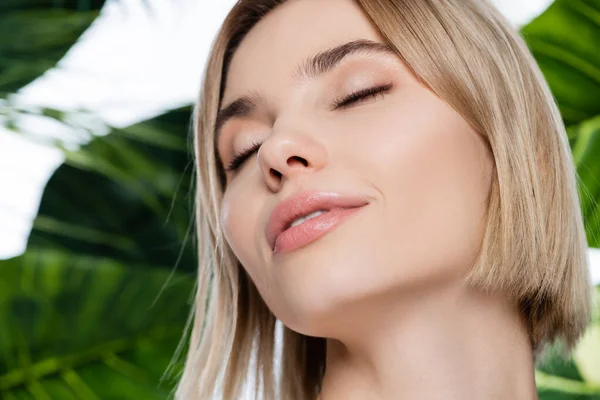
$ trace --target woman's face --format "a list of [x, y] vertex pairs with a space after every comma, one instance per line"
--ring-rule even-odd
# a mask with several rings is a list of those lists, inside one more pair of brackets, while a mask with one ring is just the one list
[[[493, 162], [484, 141], [458, 113], [417, 80], [396, 54], [383, 51], [351, 52], [342, 58], [343, 51], [334, 54], [335, 65], [319, 74], [298, 74], [307, 59], [335, 47], [359, 40], [384, 44], [384, 39], [353, 0], [289, 0], [262, 19], [246, 36], [232, 59], [221, 109], [243, 96], [261, 96], [255, 110], [227, 120], [221, 127], [217, 150], [225, 166], [255, 141], [263, 145], [235, 171], [227, 173], [227, 184], [222, 204], [221, 219], [227, 241], [272, 311], [288, 327], [304, 334], [326, 336], [345, 319], [358, 317], [352, 313], [368, 302], [370, 308], [381, 299], [429, 290], [459, 279], [477, 258], [484, 232], [486, 197], [490, 188]], [[280, 202], [307, 191], [335, 192], [365, 198], [369, 203], [319, 239], [290, 252], [274, 253], [265, 236], [265, 229], [271, 213]], [[336, 108], [335, 104], [354, 92], [373, 87], [384, 87], [378, 94]]]

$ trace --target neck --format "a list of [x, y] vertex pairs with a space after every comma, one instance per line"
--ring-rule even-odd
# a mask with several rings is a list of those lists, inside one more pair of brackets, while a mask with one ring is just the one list
[[319, 400], [349, 399], [364, 399], [383, 400], [400, 398], [410, 400], [445, 399], [449, 400], [494, 399], [537, 400], [532, 352], [524, 322], [517, 308], [509, 304], [501, 296], [484, 294], [458, 286], [425, 294], [395, 295], [353, 308], [352, 319], [336, 325], [345, 327], [327, 340], [326, 370]]

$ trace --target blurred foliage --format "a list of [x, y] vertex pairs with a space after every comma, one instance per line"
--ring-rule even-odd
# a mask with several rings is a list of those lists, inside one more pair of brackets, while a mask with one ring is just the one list
[[591, 323], [584, 336], [575, 349], [571, 358], [566, 360], [561, 357], [559, 346], [554, 346], [545, 356], [545, 360], [536, 368], [536, 382], [540, 400], [571, 400], [575, 399], [600, 400], [600, 343], [600, 337], [598, 333], [600, 326], [600, 286], [596, 286], [593, 317]]
[[29, 248], [22, 256], [1, 262], [0, 297], [0, 396], [3, 400], [18, 399], [166, 399], [174, 382], [169, 381], [161, 387], [159, 383], [181, 337], [184, 322], [189, 311], [187, 301], [194, 281], [184, 274], [168, 280], [169, 270], [162, 266], [125, 264], [113, 259], [48, 248]]
[[187, 151], [186, 135], [192, 107], [183, 107], [147, 121], [122, 129], [113, 129], [110, 134], [96, 138], [88, 144], [75, 151], [65, 151], [66, 162], [55, 171], [47, 185], [26, 247], [58, 248], [67, 251], [111, 258], [125, 264], [132, 263], [172, 267], [180, 254], [181, 269], [195, 271], [195, 255], [191, 246], [182, 247], [182, 239], [192, 231], [193, 194], [191, 190], [191, 174], [193, 162]]
[[185, 107], [123, 129], [113, 129], [109, 135], [97, 137], [76, 151], [63, 150], [67, 160], [54, 173], [45, 188], [25, 253], [0, 263], [0, 399], [166, 399], [173, 388], [183, 359], [174, 357], [190, 310], [196, 266], [192, 227], [193, 219], [192, 162], [185, 139], [192, 107]]
[[561, 111], [565, 125], [570, 126], [600, 115], [600, 0], [556, 0], [546, 11], [520, 30], [548, 82]]
[[[176, 351], [191, 305], [196, 270], [193, 223], [193, 162], [187, 137], [192, 107], [185, 107], [123, 129], [112, 129], [107, 136], [97, 136], [77, 150], [64, 149], [66, 160], [47, 183], [25, 254], [0, 262], [0, 399], [166, 399], [174, 386], [182, 359]], [[563, 115], [580, 180], [579, 188], [589, 245], [600, 248], [600, 71], [600, 0], [558, 0], [521, 31], [548, 82]], [[0, 6], [0, 100], [54, 66], [96, 16], [103, 0], [4, 0]], [[554, 350], [535, 373], [540, 400], [600, 399], [600, 306], [596, 305], [594, 321], [570, 360], [562, 360]], [[58, 110], [43, 109], [43, 114], [64, 122], [68, 115]]]
[[600, 115], [570, 127], [569, 131], [573, 136], [571, 143], [572, 152], [580, 183], [579, 188], [579, 193], [581, 201], [582, 212], [584, 217], [587, 237], [589, 246], [599, 248], [600, 244], [600, 207], [598, 203], [600, 195]]
[[73, 45], [80, 36], [96, 18], [105, 0], [0, 0], [0, 98], [6, 97], [8, 93], [14, 92], [32, 81], [55, 65]]
[[[75, 150], [64, 147], [60, 141], [44, 140], [64, 150], [65, 162], [54, 173], [46, 185], [25, 253], [12, 259], [0, 261], [0, 399], [166, 399], [173, 389], [185, 354], [185, 344], [177, 351], [191, 307], [196, 267], [193, 234], [192, 160], [188, 150], [187, 136], [191, 110], [188, 106], [123, 129], [105, 127], [110, 133], [85, 135], [88, 143]], [[10, 94], [52, 68], [94, 20], [104, 1], [31, 1], [5, 0], [0, 6], [0, 98], [6, 98], [0, 106], [6, 128], [18, 129], [16, 122], [21, 115], [42, 115], [74, 128], [70, 113], [48, 108], [32, 111], [12, 102]]]

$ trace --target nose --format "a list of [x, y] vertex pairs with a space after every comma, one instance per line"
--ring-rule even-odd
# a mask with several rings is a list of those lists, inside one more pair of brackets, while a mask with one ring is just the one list
[[291, 129], [284, 130], [272, 131], [271, 135], [264, 141], [259, 150], [257, 157], [265, 182], [270, 189], [274, 192], [280, 191], [285, 180], [292, 180], [297, 175], [309, 173], [317, 171], [323, 168], [327, 162], [327, 151], [323, 144], [310, 134]]

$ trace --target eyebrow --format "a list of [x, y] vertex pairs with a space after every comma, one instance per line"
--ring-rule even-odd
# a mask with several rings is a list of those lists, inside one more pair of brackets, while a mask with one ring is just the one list
[[[293, 75], [296, 81], [300, 82], [309, 79], [313, 79], [329, 72], [335, 68], [345, 58], [350, 55], [358, 53], [369, 54], [386, 54], [397, 55], [396, 51], [387, 44], [364, 39], [358, 39], [320, 52], [299, 64], [294, 71]], [[217, 142], [220, 134], [221, 128], [231, 119], [245, 117], [253, 114], [259, 106], [267, 104], [265, 100], [257, 91], [250, 94], [239, 98], [220, 110], [217, 115], [215, 127], [215, 142]]]

